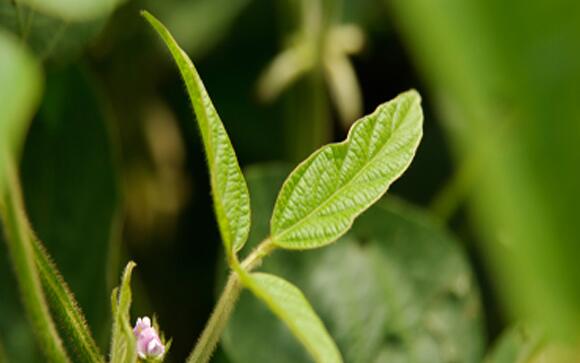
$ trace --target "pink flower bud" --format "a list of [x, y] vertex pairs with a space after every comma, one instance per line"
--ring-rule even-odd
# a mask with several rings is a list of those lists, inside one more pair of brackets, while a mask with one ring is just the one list
[[138, 318], [133, 331], [137, 340], [137, 352], [140, 358], [144, 359], [151, 358], [157, 358], [164, 354], [165, 348], [158, 335], [154, 327], [152, 327], [150, 317], [144, 317], [142, 318]]

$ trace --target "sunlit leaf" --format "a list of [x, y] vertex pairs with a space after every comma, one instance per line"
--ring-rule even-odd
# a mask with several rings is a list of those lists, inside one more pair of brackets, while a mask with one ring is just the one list
[[246, 183], [239, 166], [233, 147], [224, 127], [191, 60], [178, 45], [169, 32], [157, 19], [147, 12], [142, 13], [161, 37], [169, 49], [178, 67], [185, 82], [197, 119], [198, 124], [202, 135], [209, 167], [214, 205], [222, 239], [225, 245], [226, 251], [229, 256], [241, 249], [246, 241], [250, 226], [250, 204], [249, 195]]
[[243, 278], [244, 284], [259, 298], [264, 302], [275, 315], [285, 323], [293, 334], [304, 346], [314, 360], [319, 363], [339, 363], [343, 361], [338, 349], [323, 324], [299, 289], [285, 280], [277, 276], [263, 273], [253, 273]]
[[343, 142], [322, 147], [302, 163], [293, 171], [284, 184], [277, 200], [272, 217], [271, 226], [272, 242], [278, 246], [289, 249], [306, 249], [319, 247], [332, 242], [347, 232], [356, 217], [381, 197], [387, 190], [391, 183], [403, 173], [412, 160], [422, 135], [422, 123], [423, 119], [419, 94], [415, 91], [409, 91], [399, 95], [394, 99], [378, 107], [375, 112], [357, 121], [350, 131], [347, 139]]
[[[384, 201], [369, 209], [357, 222], [351, 231], [334, 245], [308, 252], [279, 251], [265, 259], [261, 269], [288, 279], [301, 288], [333, 337], [346, 362], [353, 363], [414, 362], [447, 363], [455, 362], [481, 363], [485, 341], [482, 311], [477, 284], [457, 241], [420, 211], [405, 204]], [[308, 362], [309, 358], [284, 325], [248, 293], [243, 293], [224, 335], [222, 346], [233, 363], [268, 363], [276, 356], [276, 363]], [[276, 192], [287, 174], [288, 168], [255, 166], [245, 172], [252, 195], [253, 227], [248, 246], [249, 249], [269, 234], [268, 220], [275, 201]], [[256, 350], [256, 342], [268, 341]]]

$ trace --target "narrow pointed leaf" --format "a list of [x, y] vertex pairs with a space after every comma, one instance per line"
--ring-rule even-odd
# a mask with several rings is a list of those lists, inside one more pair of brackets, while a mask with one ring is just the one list
[[229, 256], [241, 249], [246, 241], [248, 236], [250, 225], [250, 205], [247, 185], [239, 166], [232, 144], [221, 121], [193, 64], [187, 55], [178, 45], [164, 25], [145, 10], [142, 14], [158, 33], [169, 49], [180, 71], [188, 91], [201, 133], [207, 157], [215, 211], [222, 239]]
[[284, 183], [275, 205], [271, 223], [272, 242], [279, 247], [290, 249], [306, 249], [319, 247], [331, 243], [347, 232], [356, 217], [381, 197], [387, 190], [391, 183], [403, 173], [412, 161], [422, 135], [422, 124], [423, 118], [419, 95], [415, 90], [411, 90], [380, 106], [371, 114], [357, 121], [352, 127], [346, 140], [340, 143], [328, 145], [318, 150], [296, 168]]
[[326, 329], [324, 325], [300, 290], [289, 282], [274, 275], [262, 273], [253, 273], [243, 276], [244, 284], [260, 299], [270, 308], [275, 315], [283, 321], [294, 335], [304, 346], [316, 363], [342, 363], [341, 354]]
[[132, 296], [130, 285], [132, 272], [136, 264], [130, 260], [124, 271], [120, 287], [115, 289], [112, 296], [113, 327], [111, 347], [111, 355], [110, 359], [111, 363], [133, 363], [137, 360], [136, 341], [130, 323], [130, 318], [129, 313], [131, 304]]
[[77, 303], [75, 298], [42, 244], [38, 239], [31, 237], [34, 241], [33, 245], [36, 264], [47, 299], [49, 305], [54, 314], [59, 326], [64, 332], [65, 339], [67, 339], [70, 346], [74, 347], [74, 353], [80, 362], [84, 362], [99, 363], [104, 361], [99, 349], [96, 344], [87, 325], [85, 318]]

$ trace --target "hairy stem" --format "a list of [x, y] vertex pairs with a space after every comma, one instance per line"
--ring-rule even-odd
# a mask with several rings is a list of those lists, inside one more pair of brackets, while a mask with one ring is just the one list
[[[193, 351], [187, 359], [187, 363], [208, 363], [220, 339], [232, 313], [243, 287], [237, 271], [232, 271], [211, 316], [202, 333]], [[235, 267], [235, 269], [241, 269], [248, 272], [260, 265], [263, 258], [273, 251], [274, 247], [269, 238], [261, 242], [241, 264]]]
[[34, 250], [30, 236], [28, 222], [25, 215], [21, 193], [17, 178], [17, 172], [12, 162], [5, 162], [5, 169], [6, 182], [0, 193], [1, 198], [0, 205], [0, 211], [6, 236], [6, 240], [21, 294], [22, 301], [39, 343], [48, 361], [58, 363], [69, 361], [60, 337], [52, 320], [42, 288], [41, 283], [35, 263]]

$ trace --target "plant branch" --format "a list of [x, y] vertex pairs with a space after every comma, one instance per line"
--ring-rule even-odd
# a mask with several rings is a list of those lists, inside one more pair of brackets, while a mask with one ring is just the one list
[[[243, 288], [237, 271], [232, 271], [227, 281], [223, 291], [206, 326], [203, 331], [193, 351], [187, 359], [187, 363], [208, 363], [220, 339], [232, 313]], [[261, 264], [263, 258], [272, 252], [275, 247], [269, 238], [267, 238], [259, 244], [241, 264], [237, 263], [234, 267], [235, 270], [239, 269], [248, 272], [257, 267]]]

